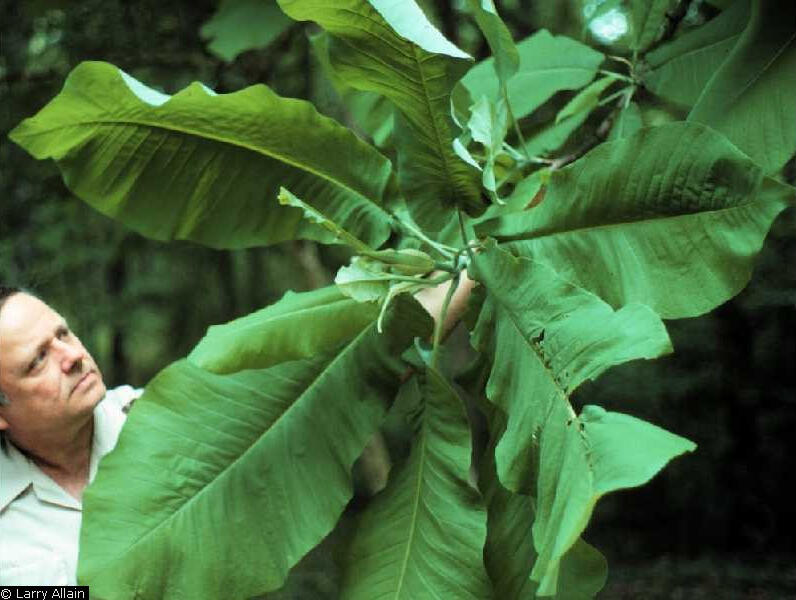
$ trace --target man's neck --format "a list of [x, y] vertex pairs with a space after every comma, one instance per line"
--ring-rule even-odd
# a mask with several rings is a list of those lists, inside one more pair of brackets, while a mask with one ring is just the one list
[[62, 431], [50, 436], [38, 436], [36, 447], [27, 445], [24, 440], [10, 440], [47, 475], [72, 496], [79, 500], [82, 496], [83, 490], [88, 483], [94, 423], [93, 415], [90, 420], [70, 431]]

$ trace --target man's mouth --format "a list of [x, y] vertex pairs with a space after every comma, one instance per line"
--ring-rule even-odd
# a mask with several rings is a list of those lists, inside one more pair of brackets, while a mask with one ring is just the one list
[[83, 375], [81, 377], [77, 382], [72, 389], [73, 390], [70, 392], [70, 396], [76, 390], [91, 376], [96, 372], [93, 369], [88, 371]]

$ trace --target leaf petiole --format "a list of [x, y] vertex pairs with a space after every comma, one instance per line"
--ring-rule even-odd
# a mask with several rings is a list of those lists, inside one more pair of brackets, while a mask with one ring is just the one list
[[624, 75], [610, 70], [604, 69], [599, 69], [598, 72], [604, 75], [608, 76], [634, 84], [635, 80], [630, 76]]
[[628, 95], [628, 90], [633, 90], [635, 86], [628, 86], [614, 93], [599, 101], [598, 106], [602, 106], [611, 102], [621, 97]]
[[466, 231], [464, 223], [464, 219], [461, 210], [457, 210], [457, 212], [462, 240], [465, 245], [464, 249], [467, 251], [468, 256], [470, 265], [473, 265], [475, 261], [471, 245], [467, 238]]
[[443, 327], [445, 322], [449, 305], [458, 286], [460, 278], [460, 272], [457, 272], [453, 278], [453, 280], [446, 294], [440, 313], [439, 318], [435, 324], [432, 350], [431, 361], [431, 368], [437, 368], [438, 354], [442, 333]]

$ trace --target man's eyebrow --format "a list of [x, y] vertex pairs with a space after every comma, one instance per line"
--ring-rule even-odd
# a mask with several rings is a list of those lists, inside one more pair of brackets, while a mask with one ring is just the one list
[[[42, 350], [50, 344], [52, 338], [48, 337], [37, 344], [33, 352], [29, 354], [29, 358], [23, 367], [27, 373], [32, 367], [34, 362]], [[55, 327], [53, 334], [54, 336], [60, 331], [64, 329], [68, 331], [69, 327], [66, 319], [62, 318]]]
[[24, 366], [25, 372], [28, 372], [34, 366], [33, 364], [36, 359], [41, 351], [49, 344], [49, 340], [44, 340], [37, 345], [32, 353], [29, 353], [28, 358]]

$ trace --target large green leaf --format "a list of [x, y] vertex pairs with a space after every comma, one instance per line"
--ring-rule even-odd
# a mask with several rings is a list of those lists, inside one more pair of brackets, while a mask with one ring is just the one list
[[376, 318], [378, 307], [374, 304], [362, 304], [346, 296], [334, 286], [303, 293], [287, 292], [281, 300], [270, 306], [225, 324], [210, 327], [207, 333], [188, 356], [188, 360], [207, 371], [222, 374], [249, 369], [262, 369], [287, 361], [310, 357], [331, 351], [342, 342], [355, 336]]
[[[493, 455], [488, 451], [487, 459], [480, 472], [479, 486], [483, 489], [487, 507], [487, 539], [484, 551], [484, 559], [487, 570], [494, 585], [496, 598], [534, 598], [538, 589], [538, 583], [531, 579], [530, 575], [538, 556], [534, 546], [531, 526], [535, 519], [534, 499], [530, 496], [511, 492], [501, 485], [496, 474]], [[607, 578], [607, 563], [602, 554], [582, 539], [578, 539], [561, 559], [555, 596], [556, 600], [590, 600], [602, 589]]]
[[525, 258], [517, 258], [494, 246], [476, 258], [475, 275], [488, 289], [487, 301], [475, 330], [477, 347], [490, 347], [481, 340], [489, 333], [495, 336], [495, 362], [487, 388], [487, 397], [509, 415], [506, 433], [496, 450], [499, 477], [503, 484], [514, 491], [528, 491], [523, 480], [528, 476], [533, 453], [532, 434], [544, 425], [546, 416], [558, 409], [569, 418], [576, 416], [568, 403], [568, 397], [583, 381], [594, 378], [611, 366], [640, 358], [654, 358], [672, 350], [661, 319], [645, 305], [630, 304], [616, 311], [595, 295], [564, 280], [545, 264]]
[[748, 283], [754, 259], [773, 220], [795, 195], [793, 188], [765, 177], [761, 169], [720, 134], [698, 124], [680, 122], [642, 130], [630, 137], [601, 145], [568, 167], [554, 173], [543, 202], [531, 210], [479, 226], [478, 231], [508, 242], [515, 252], [552, 264], [564, 277], [593, 292], [615, 307], [632, 302], [646, 303], [665, 318], [693, 317], [708, 311], [736, 294]]
[[134, 406], [115, 450], [104, 459], [95, 481], [85, 492], [78, 578], [100, 598], [246, 598], [281, 587], [290, 568], [331, 530], [352, 494], [350, 468], [384, 417], [404, 368], [397, 356], [417, 336], [427, 336], [432, 320], [411, 297], [398, 298], [387, 315], [387, 334], [378, 335], [373, 323], [336, 352], [304, 360], [280, 362], [267, 369], [247, 370], [225, 375], [212, 374], [184, 360], [160, 372]]
[[753, 2], [750, 21], [726, 60], [711, 79], [688, 116], [689, 120], [707, 124], [723, 133], [737, 146], [762, 166], [768, 174], [777, 173], [796, 151], [796, 2], [769, 2], [757, 0]]
[[209, 40], [208, 48], [212, 53], [226, 61], [232, 61], [241, 53], [248, 50], [266, 47], [288, 29], [293, 23], [281, 11], [274, 0], [222, 0], [216, 13], [201, 28], [200, 32], [202, 37]]
[[[553, 36], [546, 30], [540, 30], [517, 44], [520, 60], [519, 69], [507, 85], [508, 96], [512, 110], [517, 118], [528, 115], [559, 91], [577, 89], [589, 83], [594, 77], [603, 58], [602, 54], [579, 42], [563, 36]], [[483, 94], [495, 101], [501, 96], [499, 83], [494, 70], [494, 57], [475, 64], [461, 81], [470, 92], [472, 98], [480, 98]]]
[[[478, 406], [487, 418], [491, 439], [479, 466], [478, 484], [487, 506], [487, 538], [484, 550], [484, 561], [495, 591], [495, 598], [535, 598], [539, 584], [529, 577], [538, 556], [533, 542], [532, 525], [535, 519], [535, 500], [533, 496], [508, 491], [498, 480], [495, 462], [495, 447], [505, 430], [505, 416], [502, 411], [486, 401], [484, 389], [491, 365], [484, 362], [482, 367], [474, 370], [467, 379], [458, 381], [469, 390], [481, 390], [482, 400]], [[564, 555], [559, 566], [556, 600], [590, 600], [605, 586], [608, 569], [606, 560], [600, 552], [580, 538]], [[484, 287], [478, 287], [474, 292], [471, 310], [481, 303], [474, 296], [485, 297]], [[468, 321], [468, 326], [474, 326], [478, 314], [471, 314], [472, 321]]]
[[437, 371], [427, 368], [422, 389], [411, 379], [403, 396], [408, 401], [415, 437], [409, 458], [391, 473], [388, 485], [361, 515], [348, 559], [341, 598], [348, 600], [447, 598], [482, 600], [492, 596], [482, 556], [486, 533], [486, 514], [480, 494], [468, 483], [471, 450], [469, 426], [463, 405], [456, 393]]
[[487, 288], [487, 298], [473, 332], [475, 346], [493, 355], [493, 366], [486, 389], [488, 398], [507, 416], [506, 429], [494, 453], [500, 482], [512, 491], [531, 494], [535, 501], [535, 518], [532, 532], [536, 558], [530, 578], [539, 584], [538, 595], [549, 596], [557, 592], [560, 562], [584, 530], [597, 500], [609, 491], [642, 485], [674, 457], [695, 447], [691, 442], [635, 418], [587, 406], [579, 416], [569, 402], [569, 395], [585, 380], [595, 378], [610, 366], [641, 358], [653, 358], [670, 350], [668, 337], [659, 318], [648, 307], [634, 303], [616, 311], [594, 295], [563, 280], [544, 264], [513, 256], [493, 245], [475, 259], [475, 275]]
[[667, 100], [690, 108], [695, 104], [707, 83], [727, 57], [747, 23], [749, 14], [749, 0], [736, 0], [732, 5], [711, 21], [659, 47], [645, 56], [645, 60], [651, 70], [644, 75], [644, 85], [651, 91]]
[[398, 3], [385, 0], [278, 0], [282, 9], [295, 20], [313, 20], [334, 36], [328, 51], [334, 68], [350, 87], [379, 93], [390, 99], [398, 109], [395, 125], [395, 139], [399, 151], [398, 160], [399, 184], [414, 218], [423, 227], [438, 230], [450, 219], [450, 207], [460, 206], [475, 216], [485, 208], [481, 201], [476, 172], [457, 157], [452, 148], [455, 131], [450, 115], [449, 97], [452, 88], [466, 66], [469, 56], [445, 39], [429, 21], [413, 0]]
[[143, 234], [160, 240], [188, 239], [218, 248], [235, 248], [273, 243], [302, 236], [327, 241], [332, 237], [322, 229], [302, 219], [302, 211], [276, 203], [280, 184], [309, 201], [319, 210], [371, 245], [379, 246], [389, 234], [388, 216], [381, 208], [391, 175], [390, 161], [342, 126], [318, 113], [308, 102], [280, 97], [261, 84], [234, 93], [217, 95], [196, 82], [172, 97], [152, 90], [108, 63], [87, 62], [78, 66], [69, 76], [61, 93], [35, 116], [21, 123], [10, 136], [38, 159], [55, 158], [69, 189], [92, 206]]

